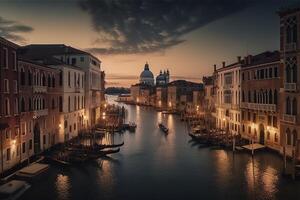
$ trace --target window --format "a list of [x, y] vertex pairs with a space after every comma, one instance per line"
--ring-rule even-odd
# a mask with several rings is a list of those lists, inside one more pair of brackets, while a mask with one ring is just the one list
[[17, 137], [19, 134], [19, 128], [16, 127], [15, 136]]
[[63, 103], [62, 96], [60, 96], [59, 99], [59, 112], [62, 112], [63, 110]]
[[51, 78], [49, 73], [48, 76], [48, 87], [51, 87]]
[[64, 128], [66, 129], [68, 125], [68, 123], [66, 119], [64, 122]]
[[46, 135], [43, 135], [43, 143], [45, 146], [46, 142]]
[[55, 109], [55, 99], [53, 97], [52, 102], [52, 109]]
[[6, 158], [7, 161], [11, 160], [11, 149], [9, 147], [6, 152], [7, 157]]
[[22, 122], [24, 123], [21, 123], [21, 133], [23, 136], [26, 135], [26, 122]]
[[5, 116], [11, 115], [10, 114], [10, 103], [8, 98], [5, 98], [5, 103], [4, 108], [5, 106], [4, 111]]
[[7, 140], [11, 138], [11, 131], [10, 130], [6, 130], [5, 133], [5, 137]]
[[290, 129], [287, 129], [286, 132], [286, 143], [287, 145], [291, 145], [291, 138], [292, 140], [291, 135]]
[[21, 112], [25, 112], [25, 101], [23, 97], [21, 99]]
[[29, 142], [29, 150], [32, 150], [32, 145], [33, 147], [32, 143], [32, 139], [30, 139]]
[[19, 101], [18, 103], [18, 98], [15, 98], [14, 107], [14, 114], [18, 114], [19, 110], [18, 109]]
[[76, 58], [73, 58], [71, 59], [72, 65], [76, 65]]
[[273, 127], [277, 128], [278, 127], [277, 124], [277, 117], [275, 116], [273, 116]]
[[70, 95], [68, 98], [68, 110], [70, 113], [71, 109], [71, 104], [70, 106], [71, 102]]
[[292, 113], [293, 115], [297, 115], [297, 101], [295, 97], [292, 102]]
[[4, 79], [4, 93], [9, 93], [9, 80], [8, 79]]
[[[30, 71], [28, 71], [28, 85], [31, 86], [32, 84], [32, 72]], [[24, 81], [24, 85], [25, 84], [25, 80]], [[25, 73], [24, 71], [24, 75], [25, 76]], [[24, 79], [25, 79], [25, 77], [24, 77]]]
[[63, 72], [61, 70], [59, 73], [59, 85], [62, 86], [63, 82]]
[[275, 78], [278, 77], [278, 68], [276, 67], [274, 67], [274, 76]]
[[8, 49], [6, 48], [2, 49], [4, 50], [3, 62], [5, 70], [6, 69], [8, 69]]
[[272, 78], [273, 76], [273, 69], [271, 68], [269, 68], [269, 78]]
[[278, 134], [276, 132], [274, 135], [274, 140], [277, 144], [278, 140]]
[[70, 124], [69, 128], [69, 132], [72, 132], [72, 126]]
[[14, 93], [17, 94], [18, 92], [18, 87], [17, 80], [12, 81], [14, 82]]
[[84, 57], [80, 57], [80, 61], [83, 62], [84, 62]]
[[76, 130], [76, 123], [74, 123], [74, 128], [73, 128], [75, 132]]
[[68, 86], [71, 87], [71, 77], [70, 79], [71, 74], [70, 76], [70, 71], [68, 71]]
[[52, 79], [52, 87], [55, 88], [55, 76], [53, 74]]
[[20, 73], [20, 85], [24, 86], [25, 84], [25, 72], [23, 68], [21, 68]]
[[26, 151], [26, 143], [24, 141], [22, 144], [22, 153], [24, 154]]
[[270, 140], [270, 132], [268, 130], [267, 135], [267, 140]]

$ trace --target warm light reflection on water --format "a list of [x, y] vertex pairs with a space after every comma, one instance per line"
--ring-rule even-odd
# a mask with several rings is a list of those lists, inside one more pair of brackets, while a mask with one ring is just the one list
[[56, 187], [58, 192], [59, 198], [60, 199], [69, 199], [69, 194], [70, 186], [69, 177], [61, 174], [58, 174], [57, 176], [56, 183]]
[[[176, 115], [168, 115], [157, 113], [153, 108], [130, 105], [124, 105], [128, 109], [126, 121], [134, 121], [137, 125], [136, 132], [127, 132], [119, 134], [106, 135], [98, 142], [105, 143], [125, 143], [120, 152], [98, 160], [99, 163], [93, 161], [79, 165], [72, 166], [69, 170], [62, 171], [60, 167], [50, 166], [48, 177], [35, 185], [24, 195], [24, 199], [41, 199], [45, 200], [60, 199], [90, 200], [115, 199], [145, 200], [162, 199], [180, 200], [185, 199], [203, 199], [214, 200], [223, 199], [244, 200], [299, 199], [300, 193], [300, 183], [287, 180], [281, 176], [282, 159], [278, 155], [263, 151], [255, 154], [254, 160], [248, 152], [238, 152], [233, 155], [231, 151], [211, 149], [195, 143], [187, 134], [187, 130], [184, 122], [180, 121], [180, 117]], [[158, 122], [162, 122], [171, 130], [167, 136], [158, 127]]]

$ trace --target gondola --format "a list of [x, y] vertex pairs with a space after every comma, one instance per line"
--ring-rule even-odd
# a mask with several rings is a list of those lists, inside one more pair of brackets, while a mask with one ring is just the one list
[[169, 130], [167, 127], [165, 127], [162, 123], [158, 123], [160, 124], [158, 125], [161, 130], [165, 133], [168, 134]]

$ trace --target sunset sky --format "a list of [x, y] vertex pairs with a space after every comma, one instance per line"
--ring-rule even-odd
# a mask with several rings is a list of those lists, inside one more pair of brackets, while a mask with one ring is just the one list
[[173, 79], [188, 79], [200, 82], [203, 75], [210, 75], [213, 69], [213, 64], [221, 65], [222, 60], [228, 63], [235, 61], [237, 56], [242, 56], [259, 53], [268, 50], [277, 50], [279, 46], [279, 19], [276, 12], [281, 7], [297, 2], [292, 0], [206, 0], [202, 1], [192, 0], [70, 0], [63, 1], [54, 0], [0, 0], [0, 35], [21, 45], [40, 43], [66, 44], [91, 52], [102, 61], [102, 69], [106, 71], [108, 86], [128, 86], [136, 81], [146, 61], [150, 64], [150, 68], [155, 75], [162, 69], [169, 69]]

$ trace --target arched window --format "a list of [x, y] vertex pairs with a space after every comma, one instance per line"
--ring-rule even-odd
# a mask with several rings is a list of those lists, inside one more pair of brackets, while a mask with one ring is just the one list
[[290, 99], [291, 98], [287, 97], [286, 102], [286, 114], [290, 115], [291, 113], [291, 104]]
[[61, 95], [59, 98], [59, 112], [62, 112], [63, 110], [63, 100]]
[[289, 83], [291, 82], [291, 72], [290, 67], [287, 63], [286, 68], [286, 82]]
[[4, 112], [5, 116], [10, 115], [10, 105], [9, 98], [5, 98], [5, 103], [4, 108], [5, 106]]
[[32, 73], [29, 69], [28, 71], [28, 85], [31, 86], [32, 84]]
[[55, 77], [56, 76], [52, 75], [52, 87], [55, 88]]
[[242, 102], [245, 102], [245, 94], [243, 90], [242, 93]]
[[278, 105], [277, 104], [278, 100], [278, 93], [276, 89], [275, 88], [274, 95], [274, 104]]
[[14, 113], [17, 114], [18, 114], [19, 110], [18, 108], [19, 106], [18, 98], [15, 98], [14, 107]]
[[254, 100], [254, 103], [257, 103], [257, 93], [255, 89], [254, 91], [254, 98], [253, 96]]
[[[270, 88], [269, 93], [269, 104], [273, 104], [273, 99], [272, 90]], [[272, 68], [271, 67], [271, 69], [272, 69]]]
[[43, 97], [42, 102], [42, 109], [45, 109], [45, 99]]
[[25, 101], [23, 97], [21, 99], [21, 112], [25, 112]]
[[48, 87], [51, 87], [51, 78], [49, 73], [48, 76]]
[[292, 67], [292, 77], [293, 75], [292, 80], [293, 78], [292, 82], [295, 83], [297, 82], [297, 65], [295, 62]]
[[293, 115], [297, 115], [297, 102], [296, 98], [294, 98], [292, 104], [292, 113]]
[[249, 89], [248, 94], [248, 102], [251, 103], [251, 91]]
[[20, 73], [20, 83], [22, 86], [25, 85], [25, 72], [23, 68], [21, 68]]
[[287, 145], [291, 145], [291, 141], [292, 137], [291, 139], [291, 133], [289, 127], [286, 131], [286, 143]]
[[52, 109], [55, 109], [55, 100], [56, 99], [52, 98]]
[[293, 134], [293, 139], [292, 137], [293, 141], [294, 142], [292, 142], [294, 147], [295, 145], [296, 147], [297, 136], [297, 132], [298, 131], [294, 130], [292, 136]]
[[65, 120], [64, 123], [64, 128], [67, 128], [68, 124], [67, 120]]
[[45, 86], [46, 86], [46, 80], [45, 75], [46, 74], [42, 73], [42, 85]]
[[32, 101], [30, 97], [29, 96], [28, 102], [29, 100], [29, 111], [33, 110], [32, 109]]
[[63, 82], [63, 74], [62, 69], [59, 73], [59, 85], [62, 86]]

